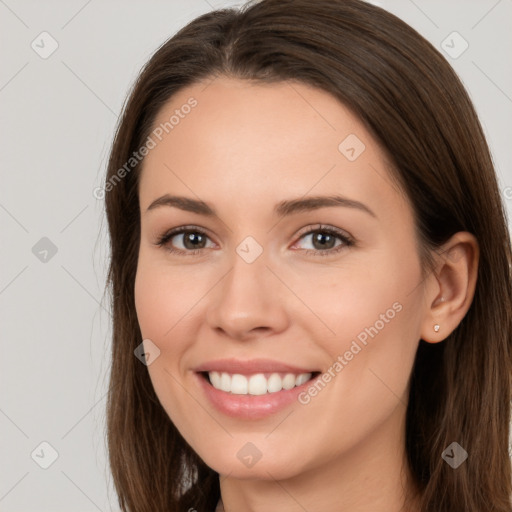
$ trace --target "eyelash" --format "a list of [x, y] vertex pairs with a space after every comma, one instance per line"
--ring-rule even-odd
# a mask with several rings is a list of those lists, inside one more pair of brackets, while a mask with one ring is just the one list
[[[336, 254], [342, 250], [351, 246], [355, 245], [355, 241], [345, 233], [338, 229], [330, 226], [318, 225], [318, 226], [305, 232], [300, 235], [299, 240], [308, 235], [320, 232], [335, 236], [340, 239], [343, 243], [334, 248], [323, 251], [312, 249], [307, 249], [303, 250], [307, 255], [312, 253], [316, 256], [322, 256]], [[175, 249], [168, 243], [174, 236], [186, 233], [198, 233], [208, 238], [208, 234], [202, 229], [196, 226], [183, 226], [178, 228], [174, 228], [157, 239], [156, 246], [165, 247], [168, 252], [181, 255], [190, 256], [196, 255], [204, 249], [187, 250]]]

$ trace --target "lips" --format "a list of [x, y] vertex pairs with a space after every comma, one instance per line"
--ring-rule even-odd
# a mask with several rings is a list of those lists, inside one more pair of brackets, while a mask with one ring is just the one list
[[268, 393], [275, 393], [283, 390], [288, 390], [301, 385], [310, 380], [312, 376], [320, 372], [302, 367], [267, 359], [238, 360], [234, 358], [211, 361], [200, 365], [195, 370], [203, 376], [215, 389], [239, 395], [262, 395]]
[[309, 373], [317, 373], [319, 370], [315, 368], [295, 366], [286, 363], [268, 359], [260, 359], [242, 360], [231, 358], [229, 359], [220, 359], [207, 362], [200, 365], [193, 370], [199, 373], [215, 371], [221, 373], [247, 375], [260, 374], [258, 373], [268, 374], [275, 373], [299, 375]]
[[320, 375], [320, 371], [303, 366], [293, 365], [273, 360], [265, 359], [240, 360], [232, 358], [210, 361], [202, 364], [194, 368], [199, 383], [209, 401], [221, 412], [227, 415], [247, 419], [258, 419], [277, 412], [283, 408], [296, 402], [298, 393], [308, 386]]
[[[219, 362], [205, 364], [196, 368], [194, 374], [197, 383], [209, 403], [222, 414], [243, 420], [260, 420], [272, 415], [286, 408], [298, 403], [298, 395], [319, 378], [320, 372], [302, 372], [303, 368], [296, 367], [275, 362], [270, 365], [261, 365], [261, 359], [257, 366], [253, 361], [241, 363], [231, 361], [229, 368], [235, 368], [246, 373], [230, 373], [214, 371], [198, 371], [202, 368], [219, 367]], [[292, 368], [294, 372], [301, 372], [296, 375], [288, 370], [284, 373], [278, 372], [270, 373], [248, 373], [254, 368], [280, 368]], [[226, 383], [222, 383], [222, 379], [230, 381], [229, 388], [221, 389]], [[214, 384], [209, 376], [213, 376]], [[227, 368], [224, 362], [222, 368]], [[271, 375], [268, 379], [264, 375]], [[235, 378], [235, 384], [231, 380]], [[280, 375], [284, 375], [283, 380]]]

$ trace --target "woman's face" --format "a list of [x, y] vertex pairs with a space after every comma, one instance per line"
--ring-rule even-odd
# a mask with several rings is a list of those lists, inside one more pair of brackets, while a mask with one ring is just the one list
[[[178, 92], [158, 115], [140, 181], [141, 237], [135, 288], [136, 310], [146, 349], [151, 355], [147, 369], [161, 404], [186, 441], [210, 467], [219, 473], [241, 478], [284, 479], [327, 464], [362, 462], [401, 450], [409, 378], [420, 335], [425, 303], [411, 207], [391, 182], [383, 154], [361, 122], [328, 93], [305, 85], [286, 83], [262, 85], [220, 77], [209, 83], [196, 84]], [[163, 246], [156, 243], [172, 229], [184, 227], [189, 231], [170, 236]], [[166, 195], [184, 198], [179, 201], [155, 201]]]

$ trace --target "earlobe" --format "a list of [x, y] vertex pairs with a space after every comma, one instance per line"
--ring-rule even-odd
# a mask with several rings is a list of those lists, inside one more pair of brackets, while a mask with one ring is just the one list
[[443, 246], [436, 256], [437, 261], [436, 272], [431, 275], [429, 281], [434, 285], [431, 299], [427, 300], [428, 309], [425, 313], [421, 335], [422, 339], [429, 343], [438, 343], [447, 338], [458, 326], [468, 311], [473, 299], [477, 280], [479, 253], [479, 247], [476, 238], [470, 232], [457, 232]]

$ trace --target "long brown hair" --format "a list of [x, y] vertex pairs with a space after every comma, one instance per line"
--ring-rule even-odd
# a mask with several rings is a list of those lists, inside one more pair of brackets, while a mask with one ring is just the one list
[[[473, 232], [480, 245], [479, 273], [473, 302], [459, 326], [442, 343], [428, 344], [421, 339], [411, 377], [406, 422], [406, 448], [410, 469], [421, 499], [420, 512], [511, 511], [511, 465], [508, 451], [511, 389], [510, 385], [512, 328], [511, 247], [507, 222], [490, 153], [473, 106], [457, 75], [434, 47], [404, 22], [382, 9], [358, 0], [265, 0], [250, 3], [239, 9], [222, 9], [199, 16], [161, 46], [144, 67], [129, 96], [114, 139], [106, 176], [105, 199], [111, 247], [108, 281], [113, 311], [112, 367], [107, 409], [107, 435], [111, 470], [122, 510], [133, 512], [213, 511], [220, 495], [218, 474], [202, 462], [175, 428], [155, 395], [146, 367], [133, 355], [142, 340], [134, 306], [134, 286], [140, 237], [138, 178], [141, 164], [125, 167], [133, 153], [143, 146], [152, 129], [156, 115], [173, 94], [188, 85], [220, 75], [265, 82], [298, 81], [329, 92], [358, 116], [388, 154], [394, 176], [413, 206], [424, 273], [433, 271], [429, 255], [457, 231]], [[468, 460], [455, 470], [441, 458], [442, 452], [455, 440], [469, 453]]]

